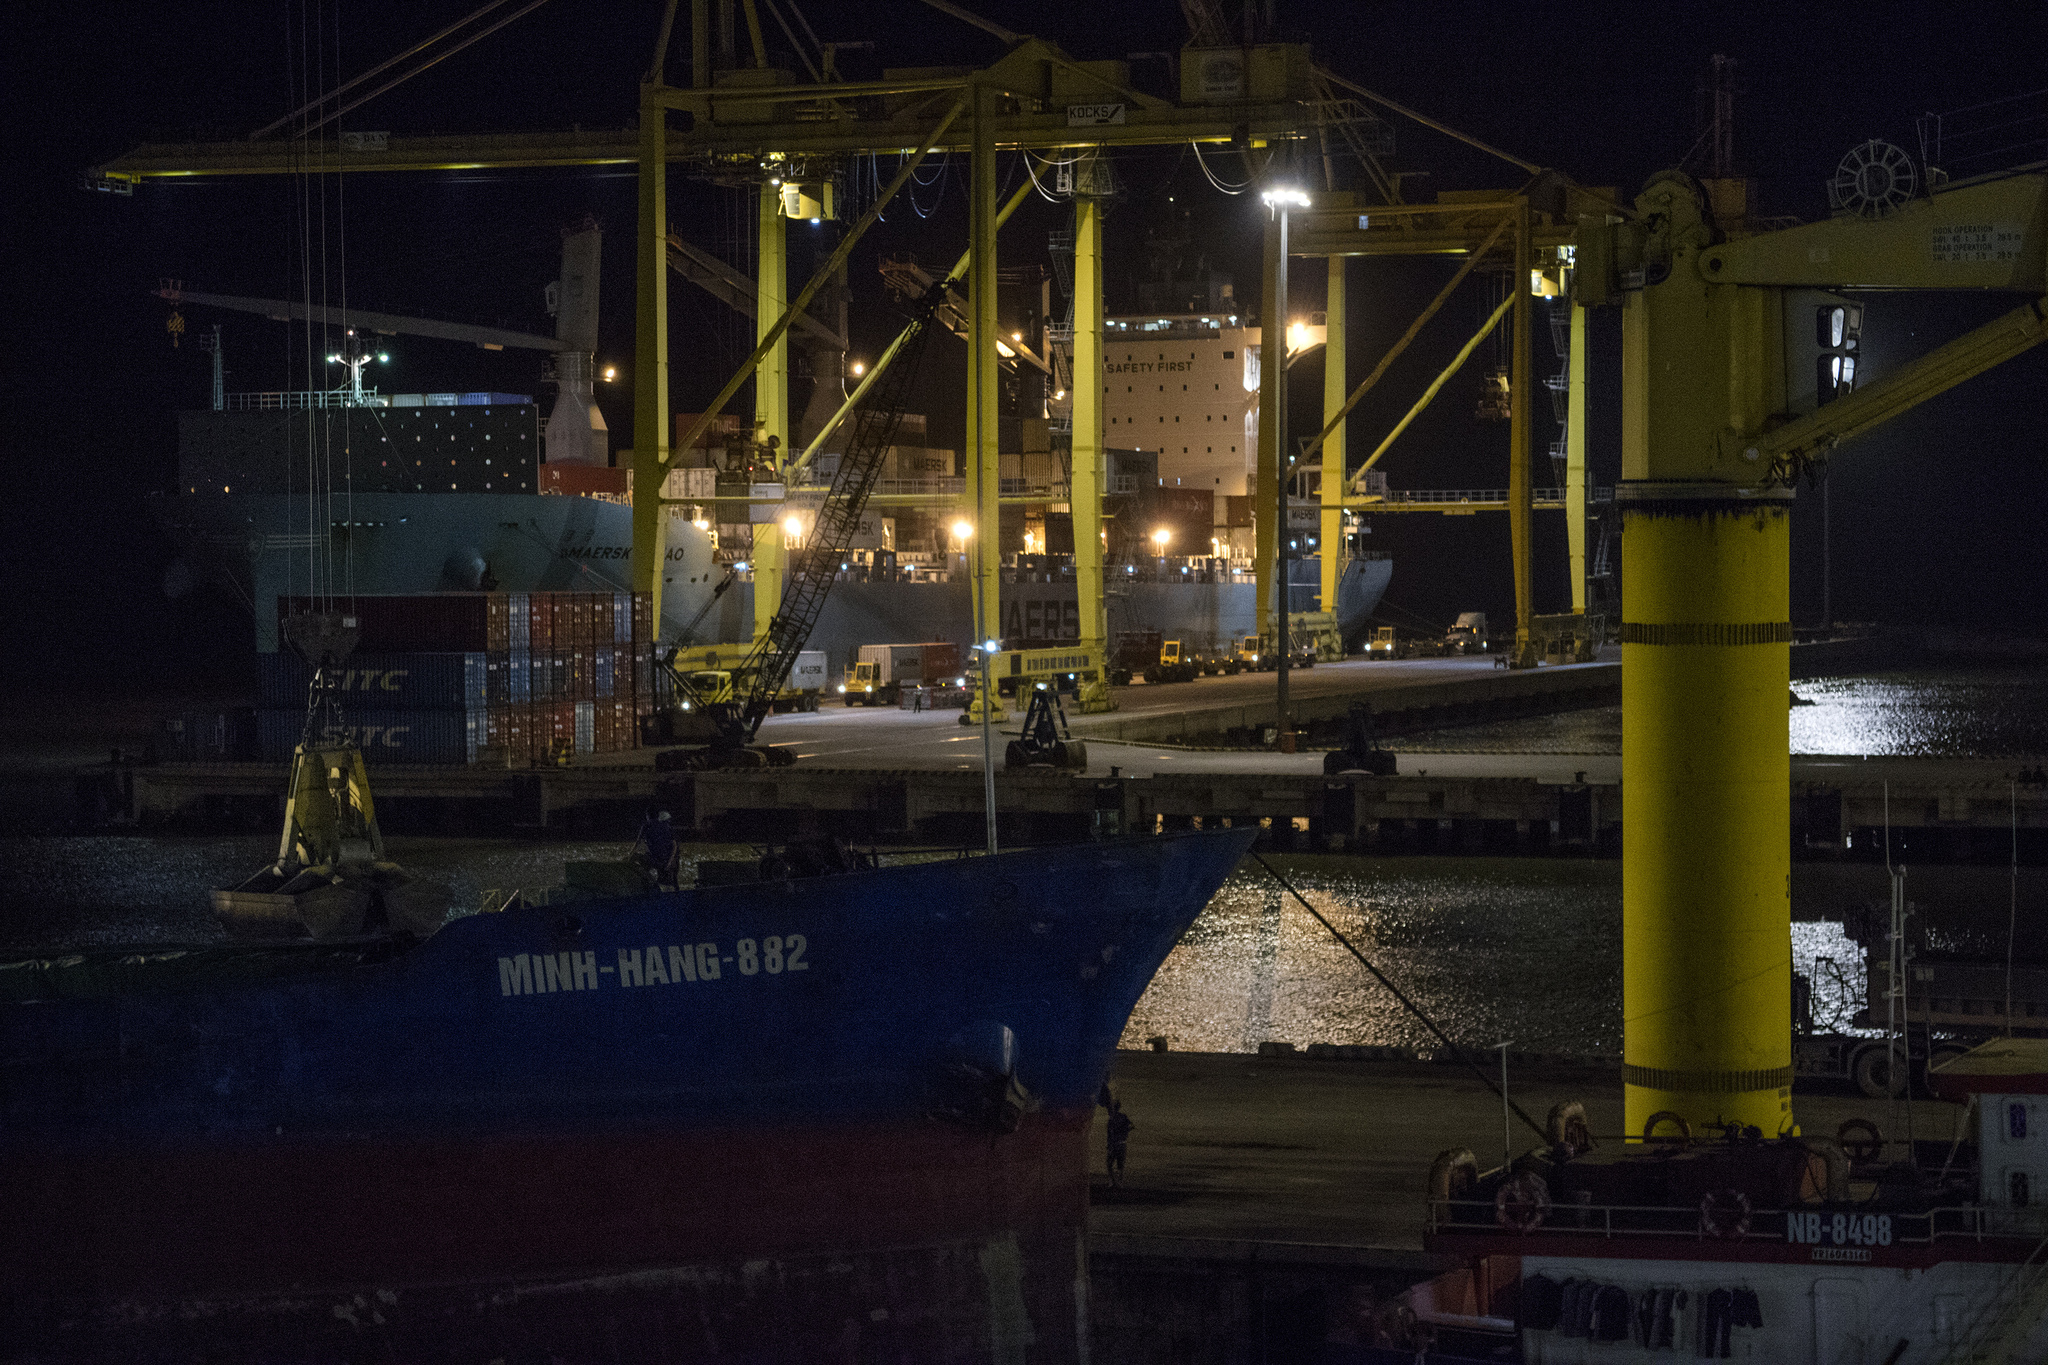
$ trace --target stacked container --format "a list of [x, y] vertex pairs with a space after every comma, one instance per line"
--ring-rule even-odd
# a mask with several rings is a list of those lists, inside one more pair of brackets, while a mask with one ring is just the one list
[[[636, 748], [640, 719], [655, 707], [651, 600], [644, 594], [539, 592], [406, 595], [345, 599], [336, 606], [357, 619], [358, 646], [339, 678], [344, 725], [371, 762], [529, 766], [579, 754]], [[259, 655], [261, 696], [258, 726], [264, 759], [288, 758], [302, 731], [311, 672], [294, 654]], [[307, 598], [281, 599], [281, 615], [316, 609]]]

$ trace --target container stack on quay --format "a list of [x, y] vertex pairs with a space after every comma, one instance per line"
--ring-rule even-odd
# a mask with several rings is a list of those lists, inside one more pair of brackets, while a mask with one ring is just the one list
[[[500, 592], [355, 597], [318, 605], [352, 614], [358, 623], [357, 647], [335, 681], [346, 735], [360, 746], [367, 762], [528, 767], [579, 755], [637, 748], [640, 718], [652, 712], [656, 698], [651, 603], [646, 593]], [[287, 760], [303, 735], [312, 670], [293, 653], [260, 654], [255, 756], [265, 761]], [[280, 616], [316, 609], [313, 598], [281, 598]]]

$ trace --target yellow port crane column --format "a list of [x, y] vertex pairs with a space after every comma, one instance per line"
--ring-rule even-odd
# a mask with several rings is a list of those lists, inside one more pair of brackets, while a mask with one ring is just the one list
[[1646, 218], [1668, 214], [1668, 272], [1660, 283], [1626, 294], [1623, 309], [1623, 577], [1629, 602], [1620, 632], [1623, 654], [1624, 1070], [1627, 1132], [1640, 1135], [1652, 1116], [1669, 1110], [1694, 1124], [1733, 1121], [1776, 1135], [1792, 1127], [1789, 923], [1789, 489], [1768, 486], [1718, 457], [1724, 429], [1755, 430], [1784, 403], [1777, 316], [1766, 293], [1710, 287], [1696, 267], [1713, 234], [1689, 181], [1663, 177], [1636, 202]]
[[[975, 84], [972, 95], [968, 288], [971, 319], [964, 451], [977, 512], [968, 553], [977, 645], [1002, 636], [1000, 605], [1000, 490], [999, 421], [1000, 363], [997, 348], [997, 190], [996, 123], [1001, 90], [991, 83]], [[978, 724], [986, 709], [992, 722], [1007, 719], [990, 683], [977, 689], [967, 717]]]
[[1321, 440], [1320, 585], [1320, 611], [1335, 614], [1341, 569], [1343, 503], [1346, 457], [1346, 425], [1341, 416], [1348, 395], [1346, 365], [1346, 257], [1332, 254], [1327, 260], [1326, 326], [1323, 419], [1329, 434]]
[[1574, 302], [1566, 303], [1571, 309], [1567, 380], [1567, 471], [1564, 492], [1572, 613], [1582, 616], [1587, 610], [1586, 545], [1587, 536], [1586, 383], [1587, 310]]
[[[1822, 293], [1795, 307], [1793, 290], [1907, 288], [2040, 293], [2048, 281], [2048, 178], [2018, 176], [1915, 196], [1907, 189], [1834, 219], [1752, 236], [1741, 221], [1716, 224], [1701, 186], [1680, 172], [1663, 172], [1638, 197], [1633, 221], [1582, 219], [1574, 270], [1575, 302], [1623, 306], [1623, 584], [1624, 1077], [1627, 1131], [1640, 1136], [1667, 1112], [1693, 1125], [1743, 1124], [1773, 1135], [1793, 1129], [1789, 949], [1789, 516], [1793, 484], [1846, 439], [2048, 338], [2048, 300], [2035, 300], [1871, 382], [1855, 373], [1853, 350], [1816, 334], [1848, 300]], [[1995, 248], [1983, 245], [1985, 223], [2007, 225]]]
[[630, 587], [651, 597], [650, 618], [660, 630], [663, 578], [666, 562], [666, 511], [660, 495], [668, 470], [670, 442], [669, 410], [666, 179], [668, 156], [665, 106], [653, 97], [661, 88], [656, 80], [642, 86], [638, 171], [639, 212], [636, 285], [636, 358], [634, 374], [633, 526], [634, 552], [630, 567]]
[[[788, 306], [787, 233], [781, 185], [765, 181], [759, 188], [756, 305], [757, 343], [773, 340], [755, 372], [755, 439], [767, 448], [774, 481], [781, 481], [790, 456], [789, 427], [788, 330], [776, 328]], [[756, 643], [766, 637], [781, 603], [785, 554], [784, 530], [779, 517], [753, 524], [750, 557], [754, 571], [752, 640]]]
[[[1081, 646], [1096, 671], [1096, 678], [1082, 688], [1083, 710], [1112, 709], [1107, 678], [1109, 664], [1103, 574], [1104, 550], [1101, 512], [1105, 478], [1102, 336], [1103, 332], [1103, 204], [1096, 195], [1077, 192], [1074, 205], [1074, 329], [1072, 345], [1071, 441], [1069, 503], [1072, 518]], [[1095, 187], [1099, 152], [1084, 153], [1077, 169], [1076, 186]]]
[[1288, 215], [1282, 207], [1269, 203], [1264, 240], [1256, 458], [1253, 498], [1255, 589], [1255, 620], [1260, 631], [1277, 637], [1279, 626], [1276, 613], [1287, 606], [1287, 562], [1279, 559], [1283, 528], [1276, 526], [1278, 486], [1283, 470], [1284, 411], [1287, 391], [1286, 373], [1288, 266]]

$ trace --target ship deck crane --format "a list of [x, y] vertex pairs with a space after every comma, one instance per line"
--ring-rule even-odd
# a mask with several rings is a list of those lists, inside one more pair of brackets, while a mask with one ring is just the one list
[[[1843, 441], [2048, 339], [2048, 175], [1989, 176], [1925, 190], [1865, 180], [1830, 220], [1756, 233], [1739, 206], [1753, 201], [1741, 180], [1698, 181], [1672, 170], [1649, 180], [1632, 221], [1587, 216], [1577, 224], [1572, 285], [1575, 304], [1621, 308], [1623, 360], [1622, 549], [1628, 603], [1620, 631], [1623, 654], [1623, 934], [1624, 1074], [1628, 1132], [1641, 1135], [1660, 1113], [1750, 1125], [1770, 1135], [1792, 1130], [1788, 731], [1790, 507], [1796, 482]], [[1828, 290], [1989, 290], [2028, 296], [2022, 305], [1874, 381], [1856, 371], [1860, 306]]]

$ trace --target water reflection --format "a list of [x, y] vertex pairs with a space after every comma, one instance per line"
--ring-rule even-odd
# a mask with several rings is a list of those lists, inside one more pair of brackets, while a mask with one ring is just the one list
[[[1620, 1049], [1620, 877], [1612, 862], [1556, 862], [1480, 859], [1390, 861], [1297, 857], [1277, 863], [1309, 900], [1459, 1042], [1486, 1045], [1510, 1038], [1523, 1050], [1618, 1053]], [[1163, 1034], [1177, 1050], [1250, 1051], [1266, 1040], [1436, 1047], [1426, 1029], [1365, 972], [1317, 922], [1252, 866], [1233, 876], [1169, 956], [1124, 1032], [1125, 1047]]]
[[2002, 758], [2048, 754], [2048, 677], [2037, 668], [1924, 670], [1803, 681], [1794, 690], [1815, 705], [1794, 708], [1790, 716], [1793, 753], [1903, 755]]
[[[1903, 671], [1797, 681], [1791, 691], [1810, 703], [1789, 711], [1791, 754], [1894, 755], [2000, 758], [2048, 755], [2048, 673], [2040, 665]], [[1615, 706], [1424, 732], [1391, 739], [1388, 746], [1406, 752], [1503, 752], [1541, 754], [1618, 754], [1621, 750], [1621, 710]]]

